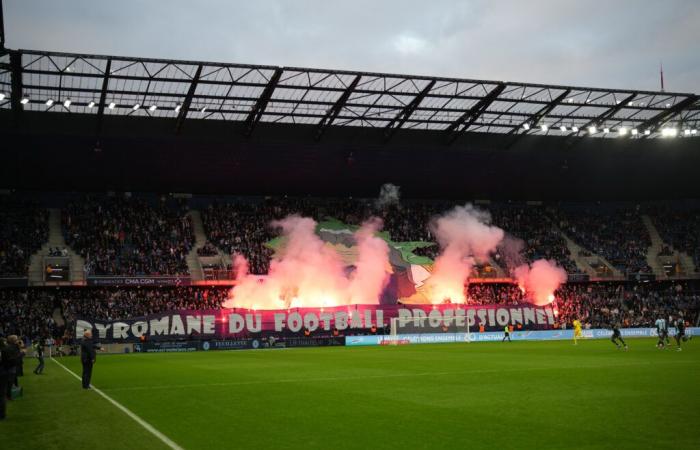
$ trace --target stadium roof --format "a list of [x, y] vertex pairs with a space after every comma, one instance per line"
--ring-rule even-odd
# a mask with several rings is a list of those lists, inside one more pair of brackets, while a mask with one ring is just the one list
[[19, 115], [24, 110], [62, 114], [91, 114], [97, 116], [98, 130], [105, 115], [172, 118], [174, 131], [178, 131], [186, 120], [217, 120], [243, 123], [244, 134], [250, 135], [258, 122], [270, 122], [315, 125], [317, 140], [328, 127], [369, 127], [383, 129], [387, 141], [398, 128], [442, 130], [449, 143], [466, 131], [514, 135], [514, 139], [526, 134], [580, 137], [590, 135], [597, 137], [642, 138], [669, 135], [696, 136], [700, 112], [700, 100], [697, 94], [580, 87], [333, 70], [63, 53], [28, 50], [5, 50], [0, 59], [0, 109], [11, 110]]

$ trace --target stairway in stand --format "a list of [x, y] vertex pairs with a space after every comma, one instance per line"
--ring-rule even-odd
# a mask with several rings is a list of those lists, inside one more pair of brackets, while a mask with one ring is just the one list
[[[29, 284], [33, 286], [71, 284], [85, 284], [85, 259], [72, 250], [66, 243], [62, 233], [61, 218], [61, 209], [49, 208], [49, 237], [47, 242], [36, 252], [31, 256], [28, 276]], [[53, 248], [67, 249], [67, 256], [70, 262], [70, 268], [71, 282], [44, 282], [45, 258], [49, 257], [49, 250]]]

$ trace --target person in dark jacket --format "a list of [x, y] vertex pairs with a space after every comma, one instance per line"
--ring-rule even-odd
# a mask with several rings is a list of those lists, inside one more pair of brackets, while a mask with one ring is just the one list
[[96, 361], [96, 356], [97, 350], [101, 348], [99, 344], [93, 341], [91, 330], [86, 330], [83, 338], [81, 344], [82, 381], [82, 385], [83, 389], [90, 389], [90, 384], [93, 366]]
[[18, 368], [21, 362], [21, 350], [18, 343], [20, 341], [16, 335], [11, 335], [7, 337], [7, 342], [5, 346], [5, 354], [3, 357], [3, 364], [5, 369], [8, 373], [8, 379], [6, 389], [6, 395], [10, 399], [13, 386], [19, 387], [18, 376]]
[[4, 351], [6, 344], [5, 338], [0, 338], [0, 420], [4, 420], [6, 416], [6, 390], [8, 378], [7, 373], [4, 367]]
[[6, 409], [6, 400], [10, 395], [11, 387], [16, 377], [15, 375], [20, 353], [19, 348], [16, 343], [16, 339], [12, 340], [13, 336], [9, 336], [7, 341], [0, 340], [0, 420], [5, 419]]

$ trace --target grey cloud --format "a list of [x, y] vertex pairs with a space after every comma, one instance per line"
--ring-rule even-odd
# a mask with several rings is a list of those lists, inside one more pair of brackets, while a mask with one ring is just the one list
[[358, 0], [351, 2], [315, 0], [226, 1], [142, 0], [100, 1], [80, 0], [11, 0], [5, 3], [6, 44], [10, 47], [154, 57], [331, 68], [621, 88], [655, 89], [659, 87], [658, 64], [663, 59], [668, 90], [700, 93], [700, 53], [696, 50], [700, 37], [700, 9], [696, 0], [674, 0], [646, 2], [636, 0], [592, 1], [501, 0], [495, 1]]

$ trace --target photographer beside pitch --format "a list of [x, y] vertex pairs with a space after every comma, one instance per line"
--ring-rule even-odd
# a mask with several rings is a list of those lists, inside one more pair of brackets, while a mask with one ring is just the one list
[[80, 346], [81, 350], [82, 378], [82, 385], [83, 389], [90, 389], [91, 380], [93, 365], [95, 364], [97, 351], [102, 349], [101, 346], [93, 341], [91, 330], [85, 330], [82, 341]]

